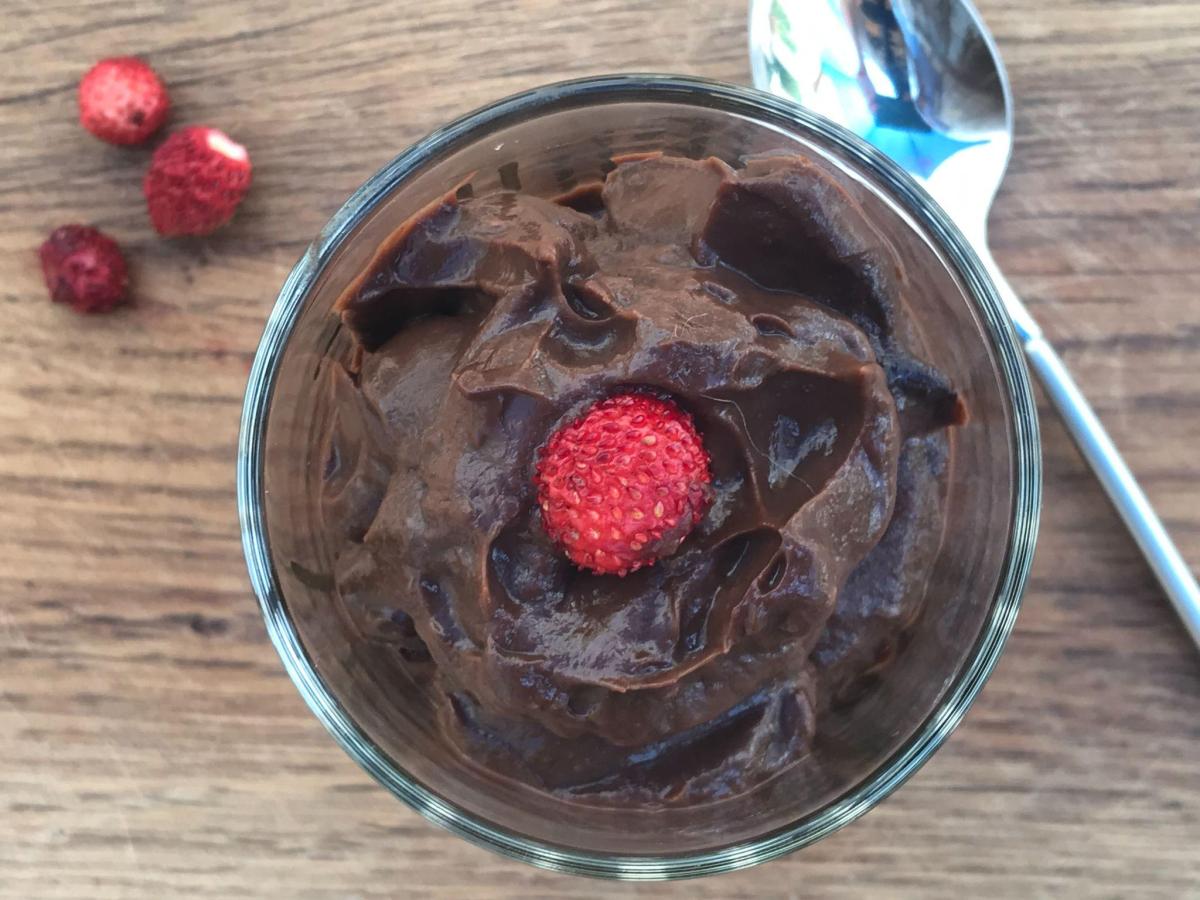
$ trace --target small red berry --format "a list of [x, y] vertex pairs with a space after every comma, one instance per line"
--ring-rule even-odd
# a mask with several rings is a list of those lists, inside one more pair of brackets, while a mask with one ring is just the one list
[[251, 163], [246, 149], [215, 128], [191, 126], [174, 133], [155, 151], [143, 183], [150, 218], [156, 230], [166, 236], [207, 234], [229, 221], [248, 190], [251, 180]]
[[78, 99], [80, 121], [84, 128], [100, 139], [118, 145], [131, 145], [143, 143], [161, 127], [169, 111], [169, 97], [165, 86], [152, 68], [139, 59], [128, 56], [101, 60], [87, 72], [79, 84]]
[[107, 312], [125, 299], [128, 282], [126, 263], [116, 241], [94, 228], [81, 225], [66, 225], [54, 230], [38, 250], [47, 287], [53, 301], [69, 304], [78, 313]]
[[674, 552], [703, 516], [710, 500], [710, 460], [690, 416], [669, 401], [641, 393], [623, 393], [593, 404], [582, 416], [557, 430], [548, 440], [537, 463], [535, 479], [544, 529], [575, 564], [598, 573], [625, 575]]

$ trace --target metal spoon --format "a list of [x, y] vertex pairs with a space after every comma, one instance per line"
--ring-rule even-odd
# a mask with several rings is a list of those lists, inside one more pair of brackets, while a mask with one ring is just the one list
[[1031, 367], [1137, 543], [1195, 642], [1200, 646], [1200, 588], [1114, 444], [1042, 331], [995, 264], [987, 244], [987, 215], [1010, 156], [1013, 127], [1010, 85], [993, 39], [969, 0], [751, 0], [749, 30], [754, 86], [791, 99], [839, 123], [882, 150], [914, 176], [957, 223], [990, 274], [1008, 310]]

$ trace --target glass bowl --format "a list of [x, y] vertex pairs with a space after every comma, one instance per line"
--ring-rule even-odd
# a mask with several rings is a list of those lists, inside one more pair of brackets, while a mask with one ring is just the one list
[[[364, 184], [339, 210], [287, 278], [269, 319], [250, 375], [241, 427], [237, 479], [243, 546], [271, 639], [304, 699], [345, 750], [378, 781], [424, 816], [477, 844], [539, 866], [582, 874], [644, 880], [696, 876], [749, 866], [807, 845], [858, 817], [896, 788], [934, 752], [962, 717], [993, 667], [1013, 624], [1032, 558], [1040, 504], [1040, 451], [1035, 409], [1021, 351], [991, 282], [953, 223], [903, 171], [851, 133], [790, 103], [744, 88], [691, 78], [621, 75], [554, 84], [502, 100], [451, 123], [410, 147]], [[413, 213], [469, 178], [476, 194], [506, 186], [548, 196], [603, 177], [616, 155], [656, 150], [692, 157], [716, 156], [734, 164], [749, 154], [794, 150], [837, 173], [883, 232], [894, 239], [913, 281], [912, 310], [924, 357], [944, 372], [966, 400], [971, 419], [955, 432], [955, 462], [948, 477], [947, 538], [930, 571], [924, 608], [892, 662], [864, 695], [822, 717], [810, 756], [743, 796], [700, 806], [629, 812], [572, 804], [524, 786], [496, 783], [440, 744], [427, 708], [408, 692], [402, 664], [393, 648], [367, 642], [339, 610], [316, 499], [321, 479], [320, 439], [332, 413], [321, 375], [332, 360], [346, 360], [355, 350], [332, 307], [341, 290], [363, 270], [384, 238]]]

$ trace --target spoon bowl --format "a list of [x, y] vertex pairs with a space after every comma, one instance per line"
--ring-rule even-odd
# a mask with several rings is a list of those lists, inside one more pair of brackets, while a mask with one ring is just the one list
[[956, 0], [894, 0], [843, 4], [830, 0], [753, 0], [750, 27], [753, 74], [756, 86], [792, 99], [848, 128], [884, 152], [920, 181], [972, 239], [984, 236], [989, 208], [1008, 164], [1012, 142], [1012, 118], [1008, 82], [996, 47], [973, 8]]

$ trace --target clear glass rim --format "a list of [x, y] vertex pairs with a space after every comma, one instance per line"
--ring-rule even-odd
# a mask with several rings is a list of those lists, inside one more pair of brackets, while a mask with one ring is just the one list
[[[1013, 627], [1032, 561], [1041, 504], [1041, 452], [1036, 409], [1020, 344], [986, 271], [955, 225], [915, 181], [883, 154], [846, 130], [790, 102], [753, 89], [693, 77], [637, 74], [593, 77], [556, 83], [517, 94], [460, 117], [414, 144], [365, 182], [338, 210], [287, 277], [268, 320], [252, 366], [241, 419], [237, 465], [237, 493], [242, 542], [251, 581], [271, 639], [287, 671], [307, 704], [347, 753], [384, 787], [427, 819], [478, 845], [536, 866], [575, 874], [633, 880], [664, 880], [721, 873], [752, 866], [809, 845], [859, 817], [901, 785], [937, 750], [963, 717], [992, 670]], [[803, 819], [767, 835], [712, 850], [664, 856], [644, 856], [584, 852], [540, 841], [478, 818], [424, 787], [378, 747], [345, 711], [318, 674], [297, 633], [271, 560], [262, 498], [265, 435], [279, 363], [311, 287], [354, 227], [405, 179], [431, 159], [515, 121], [563, 109], [633, 100], [700, 106], [745, 116], [788, 131], [814, 132], [852, 162], [877, 177], [945, 253], [964, 281], [993, 347], [1012, 407], [1014, 468], [1013, 524], [996, 593], [975, 645], [936, 708], [907, 741], [862, 782]]]

